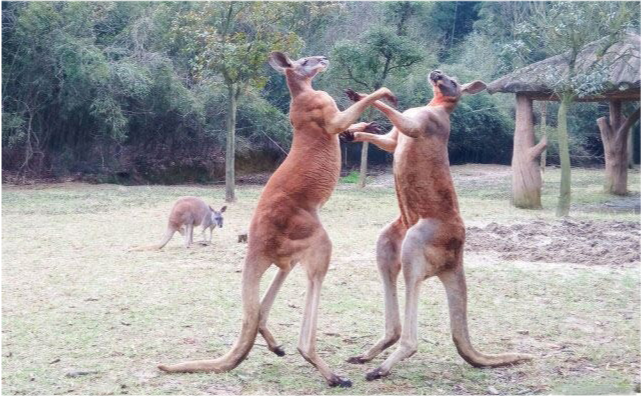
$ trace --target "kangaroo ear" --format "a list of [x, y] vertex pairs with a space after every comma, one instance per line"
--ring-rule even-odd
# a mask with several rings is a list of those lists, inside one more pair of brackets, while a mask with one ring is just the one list
[[270, 53], [268, 62], [274, 69], [281, 73], [284, 73], [284, 69], [289, 68], [293, 66], [291, 59], [285, 54], [281, 52], [275, 51]]
[[486, 85], [483, 81], [479, 80], [478, 80], [462, 85], [461, 90], [462, 94], [475, 94], [480, 92], [486, 89]]
[[226, 211], [227, 206], [223, 206], [220, 210], [220, 213], [222, 213]]

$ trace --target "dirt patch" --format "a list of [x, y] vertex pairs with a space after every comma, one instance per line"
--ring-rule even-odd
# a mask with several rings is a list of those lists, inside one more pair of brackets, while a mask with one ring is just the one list
[[576, 208], [585, 212], [600, 212], [611, 213], [624, 212], [641, 213], [641, 202], [639, 193], [635, 193], [622, 197], [614, 197], [610, 200], [601, 204], [595, 204], [579, 206]]
[[640, 261], [639, 245], [641, 236], [639, 223], [634, 222], [612, 221], [566, 220], [551, 222], [537, 220], [532, 222], [507, 225], [501, 225], [493, 222], [484, 227], [467, 227], [466, 247], [467, 251], [495, 251], [500, 253], [500, 257], [507, 260], [514, 260], [571, 263], [590, 265], [601, 265], [618, 266], [636, 263]]
[[[473, 190], [483, 188], [499, 188], [503, 190], [507, 193], [509, 190], [509, 186], [511, 174], [511, 168], [506, 165], [472, 164], [466, 165], [454, 165], [450, 166], [451, 174], [456, 188], [459, 189]], [[394, 180], [392, 166], [379, 166], [368, 170], [369, 182], [369, 186], [394, 187]]]

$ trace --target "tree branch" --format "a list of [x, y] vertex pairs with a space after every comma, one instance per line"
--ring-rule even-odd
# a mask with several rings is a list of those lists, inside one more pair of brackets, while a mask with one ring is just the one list
[[368, 84], [356, 78], [353, 74], [351, 68], [347, 65], [346, 64], [346, 68], [349, 78], [353, 81], [363, 86], [367, 89], [370, 90], [370, 88]]
[[539, 143], [532, 147], [529, 152], [530, 155], [532, 160], [533, 160], [541, 154], [547, 147], [547, 138], [545, 135], [539, 142]]
[[388, 71], [388, 72], [390, 71], [398, 68], [409, 67], [418, 62], [419, 62], [418, 58], [417, 60], [409, 61], [406, 63], [402, 64], [398, 64], [389, 68]]
[[636, 111], [631, 114], [619, 128], [616, 132], [615, 141], [618, 147], [623, 144], [623, 141], [627, 140], [628, 132], [631, 126], [639, 120], [640, 116], [640, 108], [637, 108]]

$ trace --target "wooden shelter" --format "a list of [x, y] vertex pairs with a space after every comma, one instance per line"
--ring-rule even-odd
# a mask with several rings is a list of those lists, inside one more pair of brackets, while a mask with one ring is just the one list
[[[606, 166], [606, 191], [615, 194], [625, 194], [627, 190], [627, 150], [629, 129], [639, 118], [639, 109], [625, 119], [621, 112], [623, 101], [640, 101], [640, 35], [626, 33], [622, 39], [611, 45], [604, 39], [598, 40], [583, 47], [577, 56], [575, 70], [580, 74], [594, 71], [594, 65], [606, 65], [607, 82], [606, 89], [597, 95], [577, 97], [576, 101], [588, 102], [607, 101], [610, 106], [610, 118], [604, 117], [597, 120], [603, 140]], [[488, 92], [492, 94], [498, 92], [516, 94], [516, 120], [512, 166], [512, 201], [515, 206], [525, 208], [541, 208], [540, 192], [542, 184], [538, 158], [545, 149], [547, 144], [545, 138], [536, 144], [534, 131], [533, 101], [559, 101], [549, 84], [550, 76], [567, 76], [568, 72], [567, 54], [561, 54], [524, 67], [492, 82], [488, 86]]]

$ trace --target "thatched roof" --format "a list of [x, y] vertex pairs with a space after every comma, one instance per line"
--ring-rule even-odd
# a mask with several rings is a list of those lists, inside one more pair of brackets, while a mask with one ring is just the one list
[[[608, 64], [608, 87], [603, 94], [607, 96], [611, 94], [635, 97], [639, 98], [640, 78], [640, 48], [641, 36], [627, 32], [622, 39], [612, 45], [604, 51], [606, 42], [604, 38], [588, 44], [578, 54], [576, 62], [576, 71], [583, 73], [590, 72], [595, 64], [599, 55], [600, 64]], [[501, 92], [506, 93], [524, 93], [532, 96], [543, 97], [550, 94], [552, 90], [544, 80], [550, 76], [560, 76], [567, 75], [569, 69], [565, 58], [570, 54], [566, 53], [548, 58], [515, 71], [490, 83], [487, 89], [489, 93]]]

